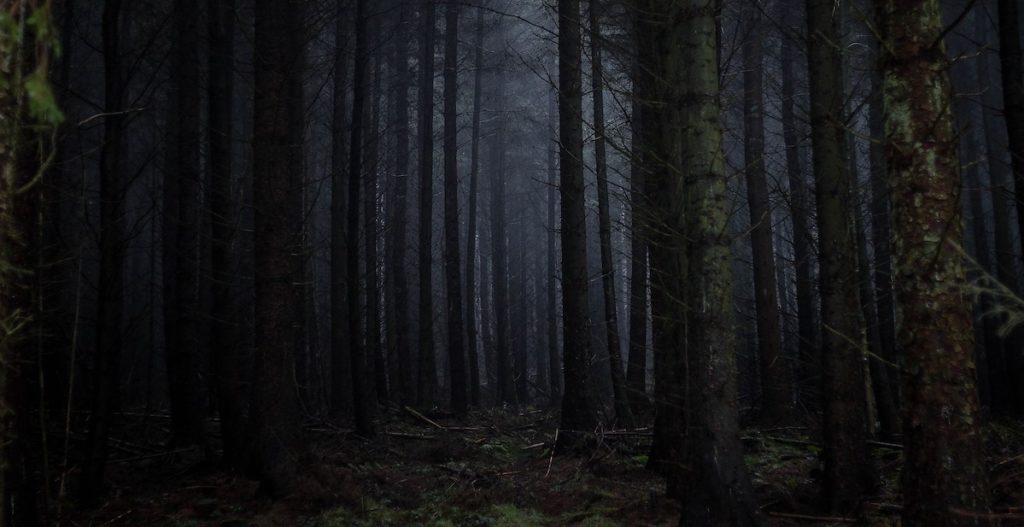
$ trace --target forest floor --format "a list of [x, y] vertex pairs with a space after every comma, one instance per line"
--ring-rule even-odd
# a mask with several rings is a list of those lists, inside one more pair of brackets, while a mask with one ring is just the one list
[[[543, 410], [475, 412], [465, 419], [393, 408], [386, 412], [379, 436], [370, 441], [326, 423], [307, 423], [305, 436], [316, 461], [301, 479], [293, 496], [275, 502], [258, 496], [257, 483], [213, 468], [196, 448], [167, 452], [146, 437], [157, 437], [167, 426], [151, 417], [126, 418], [119, 437], [112, 442], [118, 457], [112, 460], [108, 477], [113, 488], [102, 507], [88, 511], [71, 508], [63, 512], [59, 525], [92, 526], [222, 527], [477, 526], [518, 527], [566, 525], [587, 526], [678, 525], [679, 505], [664, 496], [664, 480], [645, 468], [650, 430], [597, 432], [598, 448], [586, 456], [552, 456], [557, 419]], [[873, 443], [880, 484], [877, 494], [864, 502], [859, 518], [827, 517], [816, 512], [819, 443], [802, 426], [744, 431], [746, 455], [763, 510], [772, 526], [807, 525], [899, 525], [898, 473], [903, 455], [899, 444]], [[1004, 509], [1024, 503], [1024, 427], [993, 425], [987, 430], [995, 501]]]

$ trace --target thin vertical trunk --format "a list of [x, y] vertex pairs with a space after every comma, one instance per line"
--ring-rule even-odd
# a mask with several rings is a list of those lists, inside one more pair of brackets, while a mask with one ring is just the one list
[[[382, 96], [382, 54], [376, 51], [373, 55], [373, 77], [371, 93], [371, 102], [368, 108], [370, 118], [366, 145], [367, 165], [363, 203], [366, 252], [365, 258], [366, 308], [366, 361], [372, 361], [374, 385], [374, 390], [379, 400], [389, 400], [389, 393], [387, 379], [387, 367], [385, 362], [381, 340], [382, 335], [380, 313], [378, 247], [378, 184], [380, 141], [381, 136], [380, 121], [380, 108]], [[370, 30], [374, 34], [379, 33], [381, 23], [374, 21]], [[374, 47], [379, 47], [381, 39], [375, 38]]]
[[[793, 65], [797, 61], [792, 38], [784, 34], [781, 39], [781, 109], [787, 178], [790, 194], [789, 202], [793, 228], [793, 242], [797, 311], [798, 356], [797, 381], [799, 397], [804, 406], [817, 407], [817, 386], [815, 379], [820, 369], [820, 359], [817, 346], [816, 304], [814, 295], [813, 272], [813, 246], [809, 224], [808, 196], [803, 167], [801, 163], [800, 133], [797, 127], [795, 75]], [[795, 0], [785, 0], [779, 3], [780, 14], [788, 16]]]
[[[495, 399], [498, 404], [506, 403], [514, 405], [515, 399], [510, 352], [508, 273], [508, 249], [505, 198], [506, 193], [505, 168], [506, 146], [506, 125], [503, 114], [498, 121], [492, 145], [492, 158], [494, 165], [491, 170], [490, 187], [490, 201], [491, 239], [492, 252], [493, 306], [495, 317], [495, 349], [494, 353], [495, 389]], [[505, 84], [500, 78], [495, 81], [498, 87], [497, 96], [499, 116], [504, 107]]]
[[[582, 432], [591, 430], [596, 422], [596, 416], [588, 396], [589, 372], [589, 337], [587, 325], [588, 283], [586, 233], [586, 218], [583, 173], [582, 101], [580, 0], [558, 0], [559, 110], [560, 172], [562, 277], [564, 376], [561, 422], [561, 429], [571, 432]], [[564, 433], [564, 445], [571, 446], [581, 439], [570, 433]]]
[[209, 159], [207, 166], [209, 211], [211, 228], [211, 319], [210, 348], [217, 392], [217, 404], [219, 409], [224, 461], [229, 467], [242, 468], [247, 443], [245, 435], [242, 376], [238, 365], [242, 361], [238, 342], [239, 330], [237, 291], [234, 280], [235, 272], [232, 246], [237, 234], [235, 227], [239, 212], [232, 196], [232, 166], [234, 59], [234, 25], [235, 11], [234, 0], [209, 0], [209, 44], [208, 55], [209, 71], [208, 102], [209, 124], [207, 128]]
[[589, 13], [590, 32], [591, 74], [595, 140], [595, 158], [598, 198], [599, 233], [602, 281], [604, 305], [604, 320], [616, 419], [621, 424], [627, 427], [632, 427], [634, 423], [623, 369], [621, 347], [619, 335], [611, 229], [604, 113], [603, 76], [603, 65], [601, 55], [600, 0], [590, 0]]
[[630, 398], [635, 413], [642, 412], [649, 402], [646, 393], [648, 302], [647, 260], [648, 252], [644, 222], [644, 208], [646, 204], [644, 196], [644, 161], [641, 140], [641, 129], [643, 125], [643, 105], [639, 98], [639, 83], [640, 77], [639, 58], [633, 69], [633, 93], [631, 122], [630, 207], [631, 229], [630, 252], [629, 345], [629, 355], [626, 375]]
[[298, 418], [299, 404], [293, 382], [295, 350], [301, 341], [301, 328], [293, 324], [303, 311], [301, 278], [303, 274], [301, 212], [301, 175], [291, 164], [296, 146], [289, 144], [291, 113], [296, 108], [288, 102], [290, 78], [301, 74], [294, 66], [290, 51], [295, 49], [293, 29], [298, 9], [296, 3], [273, 0], [257, 0], [255, 4], [254, 52], [256, 57], [253, 128], [253, 207], [261, 214], [256, 214], [254, 227], [255, 353], [251, 415], [256, 466], [264, 490], [271, 495], [280, 496], [289, 493], [297, 472], [297, 461], [301, 453]]
[[469, 364], [469, 405], [480, 406], [480, 368], [477, 343], [476, 299], [477, 205], [479, 170], [479, 152], [482, 104], [483, 40], [484, 9], [477, 7], [474, 59], [474, 89], [472, 114], [471, 165], [470, 170], [466, 273], [466, 333], [467, 353]]
[[435, 24], [436, 6], [434, 0], [422, 0], [422, 23], [419, 101], [419, 175], [420, 179], [419, 212], [419, 246], [418, 265], [419, 287], [419, 343], [417, 401], [424, 406], [434, 403], [437, 382], [435, 359], [433, 321], [432, 262], [433, 206], [433, 149]]
[[764, 157], [765, 142], [763, 96], [763, 59], [760, 7], [747, 5], [744, 10], [744, 19], [747, 25], [746, 40], [743, 46], [743, 98], [745, 138], [744, 143], [747, 198], [750, 214], [758, 353], [761, 387], [761, 399], [760, 418], [766, 423], [775, 423], [787, 420], [792, 410], [791, 383], [788, 365], [782, 354], [782, 337], [778, 299], [778, 286], [776, 279], [772, 216]]
[[548, 129], [549, 137], [547, 153], [548, 181], [547, 204], [547, 282], [546, 286], [547, 302], [547, 322], [548, 366], [550, 373], [550, 397], [549, 402], [552, 407], [561, 402], [561, 380], [562, 374], [561, 359], [559, 351], [557, 305], [558, 288], [556, 234], [558, 227], [556, 215], [557, 201], [558, 168], [556, 159], [557, 153], [557, 95], [553, 93], [549, 98], [548, 115], [549, 125]]
[[458, 82], [458, 36], [459, 4], [447, 4], [446, 10], [443, 119], [444, 123], [443, 153], [444, 157], [444, 218], [446, 295], [448, 331], [448, 347], [451, 399], [452, 410], [463, 415], [468, 409], [467, 377], [464, 343], [463, 307], [461, 290], [460, 239], [458, 212], [459, 208], [457, 96]]
[[337, 6], [335, 36], [332, 132], [331, 213], [330, 227], [331, 247], [330, 288], [331, 308], [330, 409], [332, 415], [351, 415], [353, 407], [353, 401], [350, 340], [345, 329], [351, 316], [348, 311], [347, 266], [347, 228], [348, 188], [346, 182], [349, 159], [349, 130], [346, 97], [348, 89], [348, 62], [349, 21], [344, 1], [339, 0]]
[[[394, 42], [395, 48], [392, 60], [392, 122], [391, 127], [394, 132], [394, 202], [387, 207], [390, 213], [388, 230], [389, 234], [386, 259], [387, 279], [393, 282], [393, 299], [390, 308], [394, 313], [394, 339], [389, 351], [389, 360], [396, 362], [397, 379], [392, 379], [392, 397], [404, 404], [412, 403], [415, 386], [412, 376], [413, 368], [411, 362], [409, 316], [409, 290], [406, 270], [408, 187], [409, 177], [409, 114], [408, 93], [410, 82], [408, 38], [396, 38]], [[404, 0], [398, 0], [401, 4], [399, 8], [399, 27], [396, 32], [403, 37], [407, 37], [408, 9]]]
[[355, 66], [353, 80], [352, 122], [349, 155], [346, 248], [347, 267], [346, 272], [348, 315], [347, 326], [350, 351], [354, 417], [356, 430], [361, 435], [372, 436], [375, 432], [376, 399], [373, 382], [368, 378], [369, 368], [366, 349], [363, 345], [361, 307], [359, 284], [359, 216], [360, 194], [364, 168], [363, 161], [365, 114], [364, 107], [367, 103], [369, 50], [368, 39], [368, 13], [366, 0], [358, 0], [356, 10]]
[[866, 415], [867, 409], [864, 373], [864, 324], [858, 296], [856, 244], [851, 206], [849, 169], [845, 159], [846, 148], [842, 89], [842, 63], [838, 48], [840, 18], [832, 0], [807, 0], [808, 21], [812, 140], [817, 203], [821, 268], [819, 284], [822, 298], [823, 350], [823, 375], [822, 390], [824, 410], [823, 424], [825, 479], [823, 488], [825, 505], [833, 512], [848, 512], [872, 486], [873, 475], [868, 463]]
[[111, 416], [119, 387], [119, 371], [124, 285], [124, 187], [120, 171], [124, 117], [120, 114], [124, 89], [121, 69], [119, 29], [122, 5], [121, 0], [105, 0], [102, 15], [102, 43], [104, 67], [104, 112], [108, 114], [104, 120], [104, 133], [100, 156], [100, 260], [96, 319], [97, 323], [95, 356], [93, 374], [94, 378], [90, 420], [86, 449], [86, 459], [83, 467], [80, 496], [86, 505], [95, 504], [103, 489]]
[[945, 48], [941, 40], [945, 32], [939, 0], [885, 1], [880, 4], [879, 20], [886, 43], [881, 61], [887, 146], [886, 155], [893, 214], [892, 243], [899, 325], [898, 338], [906, 359], [902, 377], [906, 403], [904, 422], [906, 465], [902, 473], [904, 498], [903, 519], [906, 525], [977, 525], [987, 522], [981, 518], [988, 510], [987, 472], [979, 423], [979, 408], [974, 371], [971, 307], [966, 288], [967, 280], [962, 258], [963, 226], [959, 196], [960, 186], [957, 141], [950, 104], [953, 95], [948, 75]]

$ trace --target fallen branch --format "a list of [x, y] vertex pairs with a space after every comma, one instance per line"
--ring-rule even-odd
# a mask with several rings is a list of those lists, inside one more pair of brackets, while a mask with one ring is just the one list
[[549, 462], [547, 468], [547, 470], [544, 477], [546, 478], [550, 474], [554, 456], [557, 448], [558, 438], [560, 429], [556, 428], [553, 445], [555, 445], [551, 450], [551, 454], [549, 458]]
[[814, 522], [829, 523], [857, 523], [858, 520], [853, 518], [839, 517], [817, 516], [791, 513], [773, 512], [767, 512], [767, 515], [773, 517]]
[[421, 420], [441, 430], [447, 431], [448, 429], [420, 413], [408, 406], [404, 406], [404, 410]]
[[433, 436], [419, 435], [406, 433], [385, 431], [386, 436], [398, 438], [402, 439], [423, 440], [437, 440], [437, 438]]

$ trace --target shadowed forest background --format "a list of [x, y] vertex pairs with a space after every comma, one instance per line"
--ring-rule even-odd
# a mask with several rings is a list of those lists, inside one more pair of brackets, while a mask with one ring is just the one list
[[0, 527], [51, 525], [267, 526], [432, 525], [666, 525], [709, 526], [823, 525], [1024, 526], [1024, 209], [1024, 8], [1010, 0], [0, 0]]

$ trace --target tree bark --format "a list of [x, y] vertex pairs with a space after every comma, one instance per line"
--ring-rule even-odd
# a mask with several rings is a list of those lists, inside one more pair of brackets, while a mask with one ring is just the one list
[[619, 424], [631, 428], [634, 424], [623, 367], [619, 334], [615, 282], [608, 183], [604, 109], [602, 52], [600, 20], [601, 12], [600, 0], [590, 0], [589, 11], [592, 91], [595, 141], [595, 163], [597, 183], [600, 251], [604, 309], [604, 321], [616, 419]]
[[[373, 388], [377, 399], [384, 401], [389, 400], [389, 394], [387, 378], [387, 366], [383, 354], [380, 312], [378, 246], [378, 238], [380, 231], [378, 223], [378, 185], [380, 158], [380, 140], [382, 135], [380, 127], [382, 70], [383, 54], [379, 52], [373, 52], [372, 86], [370, 90], [371, 103], [368, 107], [369, 119], [369, 135], [366, 139], [366, 160], [367, 166], [363, 198], [365, 253], [366, 312], [366, 350], [365, 355], [368, 367], [372, 365]], [[370, 14], [369, 31], [375, 36], [371, 46], [376, 50], [383, 44], [378, 36], [382, 24], [374, 18], [382, 15], [379, 11]]]
[[444, 164], [444, 220], [445, 242], [445, 268], [448, 332], [448, 347], [451, 397], [450, 401], [453, 411], [458, 414], [465, 414], [468, 408], [467, 378], [464, 342], [464, 328], [461, 283], [461, 270], [458, 193], [459, 189], [457, 101], [458, 93], [458, 39], [459, 5], [449, 3], [446, 7], [446, 23], [444, 81], [444, 142], [443, 146]]
[[642, 144], [643, 104], [640, 100], [639, 85], [640, 74], [639, 58], [633, 58], [636, 62], [633, 68], [633, 94], [631, 119], [630, 208], [631, 231], [630, 250], [629, 345], [629, 353], [626, 377], [632, 405], [635, 414], [642, 412], [649, 404], [646, 391], [647, 380], [648, 270], [648, 251], [644, 221], [646, 202], [644, 196], [644, 161]]
[[480, 406], [480, 366], [477, 342], [477, 320], [476, 316], [477, 304], [476, 278], [477, 238], [477, 199], [478, 195], [480, 135], [482, 104], [482, 88], [484, 28], [484, 10], [478, 6], [476, 22], [474, 60], [474, 87], [472, 117], [471, 162], [470, 172], [466, 270], [466, 338], [469, 367], [469, 405]]
[[301, 340], [301, 328], [295, 327], [294, 320], [301, 320], [302, 304], [301, 278], [303, 274], [301, 212], [301, 174], [290, 166], [295, 146], [289, 144], [289, 126], [294, 108], [288, 101], [290, 76], [297, 75], [289, 51], [294, 49], [291, 39], [296, 38], [291, 32], [299, 7], [295, 1], [257, 0], [255, 4], [254, 52], [256, 57], [253, 128], [253, 202], [256, 212], [254, 229], [255, 339], [254, 383], [251, 418], [254, 434], [256, 471], [264, 491], [273, 496], [287, 495], [293, 485], [302, 448], [299, 438], [299, 405], [293, 379], [295, 350]]
[[564, 379], [560, 429], [571, 433], [563, 433], [563, 445], [572, 446], [580, 439], [570, 432], [589, 432], [596, 423], [596, 416], [588, 396], [589, 372], [589, 334], [587, 326], [588, 290], [585, 202], [583, 179], [582, 99], [580, 5], [579, 0], [558, 0], [559, 104], [560, 173], [562, 280]]
[[420, 185], [419, 208], [419, 248], [418, 263], [419, 285], [419, 373], [417, 387], [417, 400], [422, 406], [434, 403], [437, 381], [434, 347], [432, 273], [433, 175], [434, 66], [436, 6], [434, 0], [421, 0], [423, 11], [421, 15], [422, 32], [420, 73], [419, 114], [419, 167]]
[[548, 125], [549, 140], [547, 152], [548, 183], [547, 200], [547, 311], [548, 365], [550, 373], [550, 405], [553, 407], [561, 402], [562, 370], [558, 336], [558, 311], [557, 307], [558, 289], [558, 258], [556, 246], [556, 234], [558, 227], [556, 212], [557, 207], [558, 166], [556, 161], [557, 153], [557, 94], [553, 92], [549, 98], [548, 113]]
[[846, 148], [843, 105], [841, 57], [838, 49], [840, 17], [832, 0], [807, 0], [808, 20], [812, 142], [817, 203], [820, 253], [820, 288], [822, 300], [823, 348], [823, 375], [822, 390], [824, 410], [823, 433], [825, 446], [823, 454], [825, 468], [824, 501], [830, 511], [839, 513], [851, 510], [872, 486], [873, 474], [868, 460], [866, 419], [867, 409], [864, 373], [864, 324], [858, 296], [856, 243], [851, 213], [850, 174], [845, 158]]
[[887, 1], [881, 2], [879, 18], [886, 45], [881, 60], [887, 146], [886, 154], [893, 213], [892, 241], [899, 326], [898, 339], [906, 357], [902, 378], [905, 396], [904, 431], [906, 465], [903, 471], [904, 522], [909, 525], [978, 525], [986, 522], [979, 517], [988, 511], [987, 469], [979, 426], [979, 409], [974, 370], [972, 322], [962, 255], [963, 227], [958, 196], [960, 187], [957, 142], [950, 105], [953, 96], [947, 70], [948, 64], [942, 39], [945, 32], [939, 0]]

